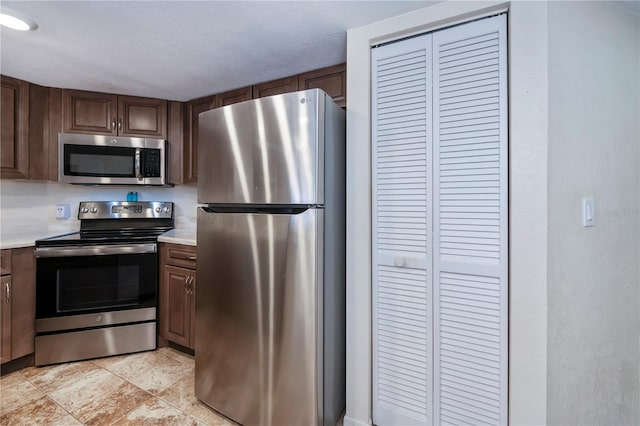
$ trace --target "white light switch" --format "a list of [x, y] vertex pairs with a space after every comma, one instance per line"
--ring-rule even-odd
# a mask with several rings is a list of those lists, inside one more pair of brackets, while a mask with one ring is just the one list
[[583, 227], [590, 227], [595, 225], [595, 207], [593, 198], [589, 197], [590, 198], [582, 198], [582, 205]]

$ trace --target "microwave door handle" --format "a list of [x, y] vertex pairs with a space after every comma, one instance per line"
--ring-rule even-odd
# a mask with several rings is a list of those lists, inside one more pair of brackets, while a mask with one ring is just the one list
[[141, 171], [141, 153], [140, 149], [136, 149], [135, 154], [135, 174], [138, 180], [142, 181], [143, 177]]

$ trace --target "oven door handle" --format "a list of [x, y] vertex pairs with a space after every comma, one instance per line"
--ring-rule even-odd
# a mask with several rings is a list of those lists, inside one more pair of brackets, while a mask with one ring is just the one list
[[154, 242], [149, 244], [112, 245], [79, 246], [63, 247], [44, 247], [36, 248], [35, 253], [35, 258], [64, 257], [76, 257], [83, 256], [106, 255], [133, 254], [157, 253], [157, 246]]

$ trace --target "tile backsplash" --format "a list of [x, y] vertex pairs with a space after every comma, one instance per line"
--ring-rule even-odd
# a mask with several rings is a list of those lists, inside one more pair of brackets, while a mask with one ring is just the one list
[[[196, 216], [197, 186], [178, 185], [172, 188], [162, 187], [98, 186], [78, 186], [53, 182], [22, 181], [1, 180], [0, 185], [0, 238], [10, 238], [14, 235], [54, 235], [79, 230], [77, 217], [79, 201], [126, 201], [128, 192], [137, 191], [139, 201], [174, 201], [176, 227], [195, 227]], [[70, 219], [55, 219], [55, 204], [70, 204]]]

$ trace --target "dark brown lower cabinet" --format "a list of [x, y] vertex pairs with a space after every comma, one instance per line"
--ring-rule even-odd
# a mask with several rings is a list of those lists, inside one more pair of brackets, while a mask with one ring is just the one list
[[0, 281], [2, 287], [1, 291], [2, 299], [0, 306], [1, 335], [0, 350], [0, 364], [11, 360], [11, 313], [12, 315], [10, 298], [11, 284], [11, 276], [1, 276]]
[[161, 271], [160, 288], [160, 328], [161, 336], [165, 339], [191, 349], [195, 348], [194, 342], [195, 336], [195, 302], [194, 298], [196, 286], [195, 255], [195, 247], [164, 243], [160, 245], [160, 267]]
[[30, 354], [34, 352], [35, 323], [35, 260], [33, 248], [29, 247], [2, 251], [2, 259], [10, 259], [10, 266], [2, 264], [2, 272], [8, 274], [0, 277], [1, 288], [0, 293], [2, 297], [0, 308], [1, 332], [0, 363], [4, 363]]

